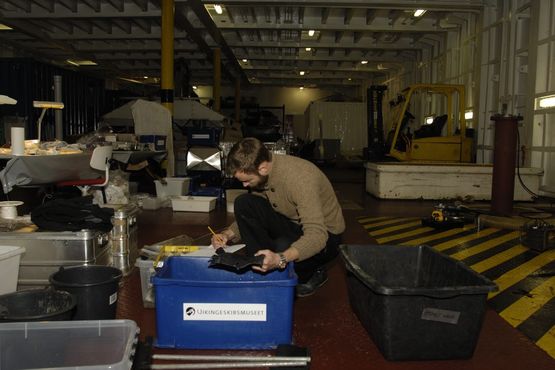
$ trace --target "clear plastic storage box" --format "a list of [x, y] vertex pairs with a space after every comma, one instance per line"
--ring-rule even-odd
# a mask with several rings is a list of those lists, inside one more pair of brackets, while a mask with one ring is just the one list
[[131, 370], [134, 352], [138, 337], [139, 329], [134, 321], [128, 320], [95, 320], [93, 321], [62, 321], [40, 322], [21, 322], [0, 324], [0, 369], [12, 370], [29, 369], [67, 370]]

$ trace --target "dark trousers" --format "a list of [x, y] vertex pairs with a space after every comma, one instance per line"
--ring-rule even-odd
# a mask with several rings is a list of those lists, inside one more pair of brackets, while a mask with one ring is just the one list
[[[244, 194], [236, 198], [234, 205], [235, 218], [241, 234], [242, 240], [246, 245], [247, 253], [252, 254], [262, 249], [268, 249], [278, 253], [287, 249], [292, 243], [300, 238], [303, 234], [302, 227], [275, 211], [266, 198], [250, 194]], [[332, 234], [328, 232], [328, 239], [325, 247], [317, 254], [305, 260], [295, 263], [295, 271], [301, 284], [307, 282], [316, 270], [335, 258], [338, 253], [338, 247], [341, 242], [341, 235]]]

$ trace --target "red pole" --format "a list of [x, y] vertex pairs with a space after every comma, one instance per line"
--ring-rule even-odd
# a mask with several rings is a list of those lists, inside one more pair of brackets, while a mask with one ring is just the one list
[[493, 165], [492, 186], [491, 209], [495, 215], [504, 216], [511, 215], [513, 207], [514, 193], [515, 169], [517, 149], [518, 121], [522, 120], [522, 116], [515, 116], [509, 115], [505, 116], [499, 115], [491, 116], [491, 120], [495, 122], [494, 152]]

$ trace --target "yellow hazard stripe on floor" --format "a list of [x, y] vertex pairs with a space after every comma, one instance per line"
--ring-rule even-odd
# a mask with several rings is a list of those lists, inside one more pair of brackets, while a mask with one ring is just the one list
[[532, 290], [526, 295], [519, 299], [504, 310], [500, 312], [500, 316], [502, 317], [514, 327], [516, 327], [531, 316], [544, 305], [555, 296], [554, 292], [555, 288], [555, 277], [552, 277]]
[[497, 285], [499, 289], [498, 291], [489, 293], [488, 299], [492, 298], [518, 282], [548, 263], [555, 261], [555, 249], [552, 249], [541, 254], [502, 275], [494, 281]]
[[[393, 219], [390, 219], [373, 223], [363, 225], [364, 228], [367, 229], [383, 226], [387, 226], [388, 225], [406, 221], [407, 222], [413, 221], [416, 219], [414, 218], [397, 218]], [[400, 225], [400, 227], [404, 227], [404, 223], [403, 225]]]
[[424, 227], [402, 233], [386, 237], [380, 238], [375, 239], [379, 243], [377, 244], [382, 244], [401, 239], [409, 237], [427, 232], [433, 230], [433, 228], [427, 227]]
[[385, 234], [396, 231], [405, 229], [410, 227], [415, 226], [421, 225], [421, 221], [417, 219], [417, 221], [408, 222], [400, 225], [385, 227], [381, 229], [370, 232], [368, 233], [372, 236], [377, 236]]
[[434, 246], [434, 249], [441, 251], [475, 240], [489, 235], [495, 232], [499, 231], [499, 229], [493, 228], [487, 228], [489, 229], [484, 229], [480, 231], [475, 234], [469, 235], [463, 237], [450, 240]]
[[475, 228], [474, 224], [470, 224], [465, 226], [462, 228], [457, 228], [445, 231], [435, 234], [420, 238], [414, 239], [403, 244], [405, 245], [421, 245], [428, 242], [439, 239], [447, 237], [454, 236], [458, 234]]
[[539, 339], [536, 343], [539, 347], [549, 354], [550, 356], [555, 358], [555, 326], [553, 326], [550, 330]]
[[520, 231], [515, 231], [508, 234], [486, 241], [469, 248], [456, 253], [450, 255], [453, 259], [461, 260], [469, 257], [483, 252], [493, 248], [502, 244], [509, 241], [520, 237]]
[[362, 224], [364, 224], [370, 222], [374, 222], [380, 220], [390, 219], [392, 217], [384, 216], [378, 216], [374, 217], [363, 217], [358, 219], [358, 222]]
[[481, 273], [488, 270], [509, 260], [525, 252], [529, 251], [529, 249], [520, 244], [509, 249], [484, 260], [474, 264], [470, 266], [475, 272]]

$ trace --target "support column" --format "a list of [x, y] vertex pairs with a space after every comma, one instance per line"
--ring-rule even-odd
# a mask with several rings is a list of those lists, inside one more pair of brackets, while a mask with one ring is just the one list
[[161, 91], [160, 89], [161, 104], [167, 108], [173, 115], [174, 87], [174, 15], [175, 11], [174, 0], [162, 0], [161, 5], [161, 23], [162, 21], [161, 30], [162, 31], [161, 38]]
[[494, 214], [500, 216], [508, 216], [512, 214], [514, 195], [515, 171], [518, 128], [518, 121], [522, 120], [522, 117], [509, 115], [495, 115], [490, 118], [495, 122], [494, 151], [492, 182], [491, 210]]
[[[59, 108], [54, 110], [55, 118], [55, 138], [60, 141], [63, 140], [63, 129], [62, 112]], [[58, 102], [62, 102], [62, 76], [58, 75], [53, 75], [54, 91], [54, 101]]]
[[236, 79], [235, 84], [235, 120], [234, 118], [235, 123], [239, 125], [240, 123], [240, 108], [241, 104], [240, 103], [241, 96], [240, 89], [240, 79]]
[[221, 106], [220, 102], [221, 98], [221, 49], [216, 47], [213, 51], [213, 64], [214, 68], [213, 91], [213, 96], [214, 104], [213, 109], [218, 112], [222, 111], [221, 110]]

